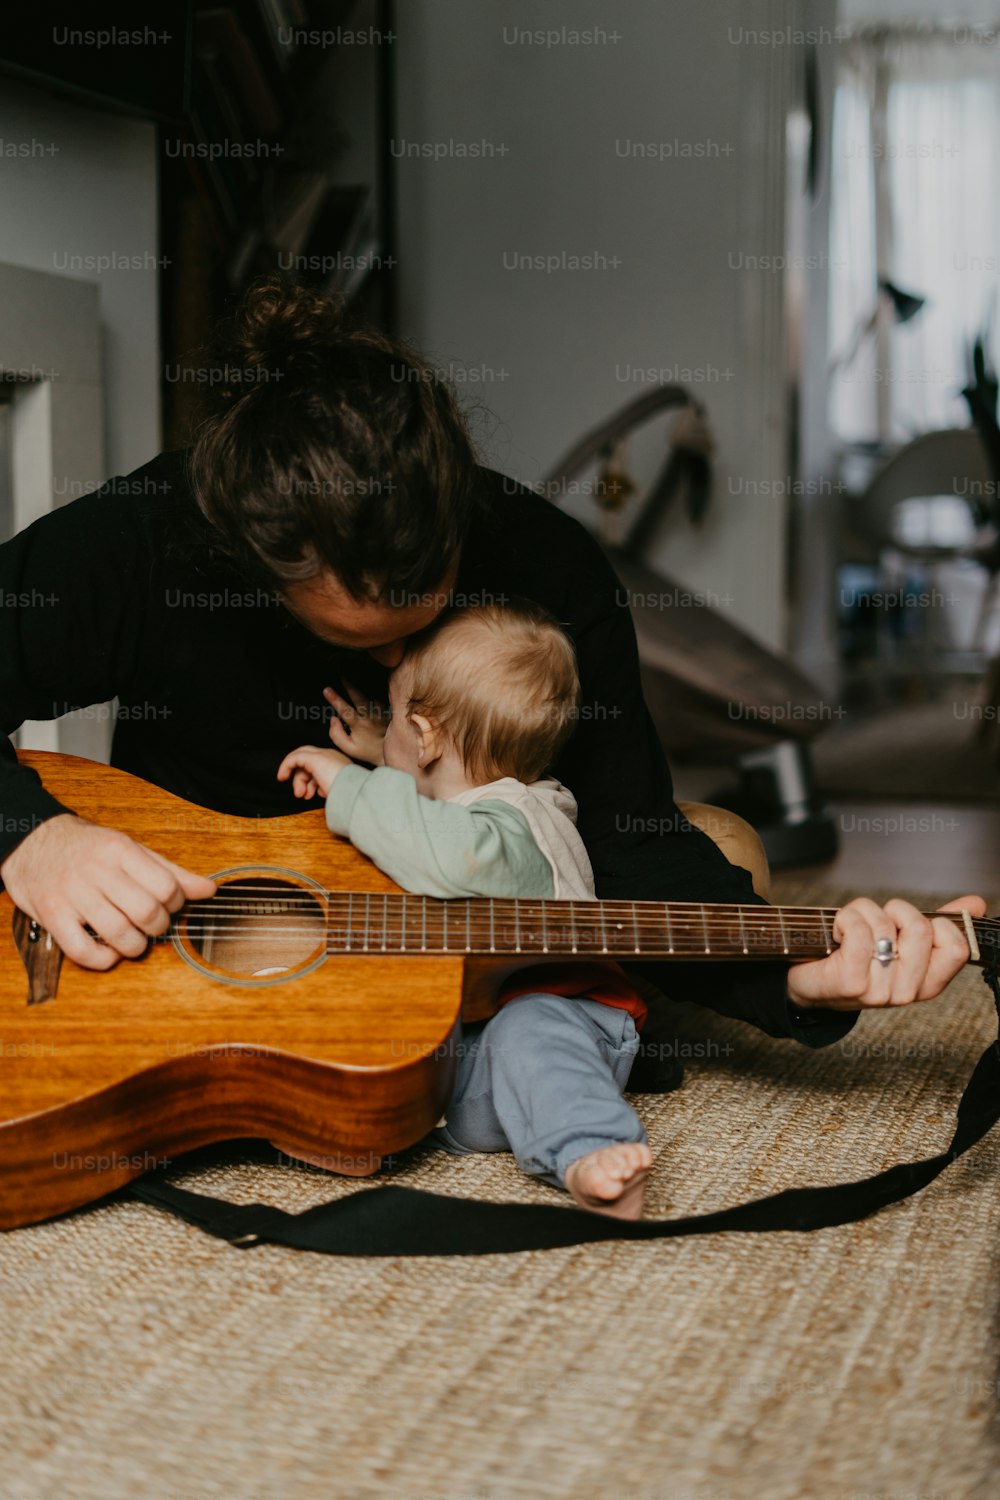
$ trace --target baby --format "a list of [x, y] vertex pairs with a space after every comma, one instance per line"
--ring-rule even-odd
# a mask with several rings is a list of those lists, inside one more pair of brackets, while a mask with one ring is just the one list
[[[351, 703], [329, 688], [333, 750], [305, 745], [286, 756], [277, 773], [302, 799], [325, 795], [327, 824], [335, 834], [345, 835], [405, 890], [436, 897], [506, 897], [594, 899], [593, 871], [575, 825], [576, 803], [566, 788], [543, 774], [573, 730], [580, 690], [573, 645], [554, 620], [536, 604], [523, 601], [451, 611], [410, 641], [404, 661], [391, 673], [389, 722], [372, 714], [350, 686]], [[512, 1150], [522, 1171], [565, 1188], [582, 1207], [624, 1218], [640, 1218], [651, 1155], [642, 1124], [622, 1096], [639, 1043], [644, 1007], [615, 966], [571, 965], [560, 972], [545, 968], [541, 985], [506, 984], [498, 1013], [485, 1024], [465, 1027], [454, 1092], [436, 1139], [452, 1152]]]

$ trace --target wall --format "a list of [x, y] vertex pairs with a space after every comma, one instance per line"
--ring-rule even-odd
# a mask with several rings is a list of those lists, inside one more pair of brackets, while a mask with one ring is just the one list
[[[107, 475], [128, 472], [154, 456], [160, 444], [157, 282], [157, 227], [155, 129], [151, 124], [92, 110], [4, 77], [0, 91], [0, 202], [0, 262], [98, 284], [103, 344], [101, 352], [105, 398], [104, 445]], [[94, 475], [66, 477], [92, 484]], [[15, 148], [32, 154], [8, 155]]]
[[1000, 19], [1000, 9], [994, 0], [948, 0], [942, 5], [939, 0], [840, 0], [840, 19], [846, 24], [925, 24], [989, 25], [995, 27]]
[[[150, 124], [91, 110], [5, 78], [0, 93], [0, 288], [0, 359], [6, 380], [20, 373], [14, 408], [14, 526], [19, 529], [45, 510], [99, 486], [109, 475], [126, 473], [153, 457], [160, 447], [155, 130]], [[106, 760], [112, 723], [107, 709], [99, 706], [53, 723], [26, 724], [17, 738], [21, 747], [55, 749]]]
[[835, 700], [839, 694], [841, 669], [837, 629], [835, 569], [840, 541], [842, 498], [841, 481], [834, 479], [836, 458], [828, 421], [831, 130], [836, 77], [837, 44], [829, 40], [841, 19], [837, 0], [803, 0], [804, 23], [825, 40], [817, 48], [819, 139], [816, 188], [812, 199], [802, 198], [790, 216], [796, 223], [802, 262], [810, 268], [795, 277], [800, 352], [794, 362], [799, 383], [799, 476], [802, 486], [794, 501], [792, 614], [789, 644], [797, 664]]
[[[477, 409], [477, 432], [494, 466], [533, 484], [584, 431], [651, 386], [646, 371], [690, 385], [707, 404], [719, 443], [714, 509], [701, 530], [673, 517], [655, 540], [651, 556], [689, 588], [702, 590], [768, 645], [785, 645], [785, 518], [787, 506], [781, 273], [760, 266], [784, 251], [784, 124], [793, 60], [789, 47], [761, 45], [752, 36], [794, 21], [793, 0], [724, 0], [684, 7], [642, 0], [614, 9], [602, 1], [411, 0], [400, 8], [398, 156], [403, 330], [455, 375]], [[516, 256], [594, 256], [600, 269], [508, 269]], [[604, 33], [594, 45], [527, 43], [519, 32], [564, 30]], [[646, 468], [662, 448], [662, 422], [635, 449]], [[656, 157], [636, 155], [636, 143], [654, 145]]]

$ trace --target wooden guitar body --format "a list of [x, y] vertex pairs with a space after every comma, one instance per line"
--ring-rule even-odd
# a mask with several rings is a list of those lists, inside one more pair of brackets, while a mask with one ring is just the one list
[[[6, 892], [0, 896], [0, 1228], [7, 1229], [83, 1205], [181, 1153], [223, 1139], [266, 1136], [293, 1152], [343, 1157], [345, 1169], [360, 1174], [376, 1170], [380, 1157], [419, 1140], [441, 1117], [454, 1077], [448, 1044], [460, 1016], [466, 961], [458, 956], [426, 956], [419, 962], [378, 952], [326, 955], [321, 931], [286, 913], [287, 951], [264, 950], [241, 959], [256, 969], [288, 963], [292, 973], [244, 979], [226, 972], [232, 955], [221, 937], [201, 970], [170, 941], [151, 944], [145, 956], [102, 974], [82, 969], [58, 953], [30, 955], [37, 989], [53, 988], [45, 970], [56, 968], [54, 993], [29, 1004], [29, 974], [13, 937], [15, 910]], [[386, 876], [326, 828], [321, 810], [272, 819], [238, 818], [201, 809], [119, 771], [74, 757], [25, 753], [50, 790], [77, 813], [126, 832], [170, 859], [206, 874], [233, 871], [230, 881], [253, 881], [255, 871], [284, 872], [312, 911], [308, 881], [328, 890], [398, 891]], [[482, 1014], [486, 962], [475, 965]], [[23, 917], [22, 948], [31, 947]]]

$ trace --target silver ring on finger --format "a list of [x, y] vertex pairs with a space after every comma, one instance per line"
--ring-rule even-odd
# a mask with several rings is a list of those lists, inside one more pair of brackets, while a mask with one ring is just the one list
[[898, 951], [892, 939], [883, 937], [876, 940], [872, 961], [877, 961], [883, 968], [887, 968], [898, 956]]

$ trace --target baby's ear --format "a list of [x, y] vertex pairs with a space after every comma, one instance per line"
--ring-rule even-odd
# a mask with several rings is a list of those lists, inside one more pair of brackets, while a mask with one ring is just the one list
[[419, 713], [411, 713], [408, 720], [417, 739], [418, 762], [425, 770], [440, 757], [443, 746], [443, 737], [439, 728], [435, 723]]

